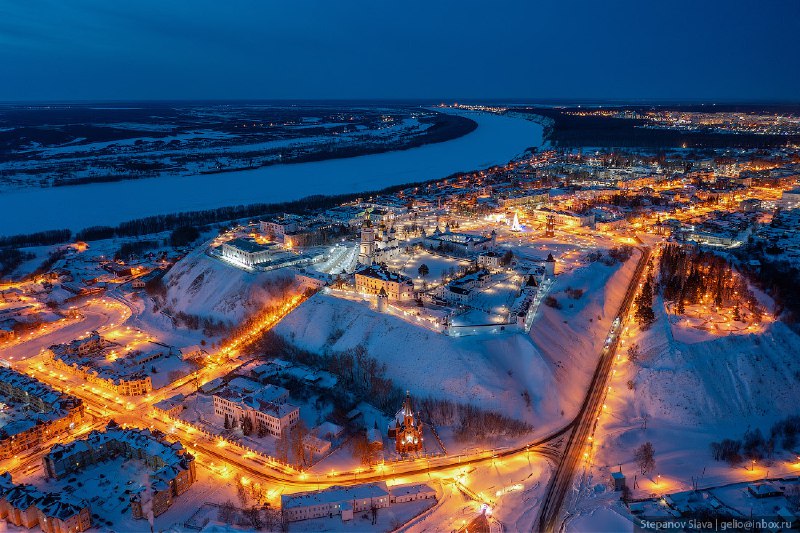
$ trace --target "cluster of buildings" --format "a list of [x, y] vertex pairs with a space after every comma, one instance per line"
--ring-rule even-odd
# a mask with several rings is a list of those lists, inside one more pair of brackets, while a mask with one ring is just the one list
[[326, 255], [303, 250], [332, 243], [351, 234], [350, 221], [346, 216], [344, 220], [325, 215], [307, 217], [293, 214], [283, 214], [259, 221], [257, 228], [248, 235], [242, 235], [220, 244], [217, 252], [221, 258], [237, 266], [252, 270], [256, 269], [266, 271], [288, 267], [302, 268], [324, 260]]
[[479, 253], [496, 249], [496, 231], [492, 230], [491, 234], [487, 236], [464, 233], [453, 232], [447, 223], [443, 232], [437, 226], [432, 234], [425, 237], [424, 241], [427, 246], [437, 250], [441, 250], [465, 256], [470, 256]]
[[481, 269], [464, 276], [453, 280], [446, 284], [438, 287], [435, 292], [435, 296], [442, 301], [452, 305], [463, 305], [472, 300], [476, 292], [487, 285], [491, 279], [491, 275], [489, 271], [485, 269]]
[[[261, 436], [270, 435], [276, 438], [286, 434], [300, 419], [300, 409], [289, 402], [290, 392], [285, 388], [269, 383], [258, 383], [245, 377], [237, 377], [213, 393], [213, 406], [214, 414], [224, 417], [230, 427], [247, 427]], [[344, 428], [331, 422], [324, 422], [309, 431], [304, 437], [303, 446], [314, 458], [327, 454], [341, 439], [344, 433]], [[262, 372], [272, 373], [277, 370], [267, 368], [278, 364], [267, 363], [258, 366], [252, 372], [254, 377], [263, 376]], [[314, 383], [313, 376], [306, 376], [305, 383]]]
[[752, 238], [753, 243], [769, 251], [778, 253], [767, 253], [762, 256], [763, 260], [773, 259], [795, 268], [800, 268], [800, 209], [786, 209], [774, 216], [770, 224], [759, 225], [753, 233]]
[[263, 236], [270, 241], [281, 243], [288, 249], [294, 249], [327, 244], [333, 239], [347, 233], [348, 224], [326, 216], [305, 217], [292, 214], [282, 214], [259, 222], [259, 226]]
[[92, 519], [90, 507], [87, 501], [64, 492], [42, 492], [32, 485], [22, 484], [15, 484], [10, 473], [6, 472], [0, 475], [0, 518], [16, 526], [31, 529], [38, 526], [44, 533], [76, 533], [85, 531], [92, 527]]
[[151, 370], [155, 362], [169, 357], [178, 357], [180, 352], [164, 344], [148, 341], [138, 342], [136, 348], [126, 351], [119, 345], [105, 339], [95, 331], [86, 337], [50, 347], [47, 353], [56, 369], [78, 375], [89, 383], [95, 384], [110, 390], [119, 395], [132, 396], [146, 395], [153, 390]]
[[0, 449], [0, 458], [5, 459], [44, 443], [53, 438], [64, 434], [81, 421], [84, 413], [84, 406], [82, 400], [71, 395], [59, 392], [32, 378], [8, 368], [0, 366]]
[[318, 518], [328, 518], [339, 515], [342, 521], [351, 521], [356, 513], [388, 508], [394, 504], [430, 499], [435, 501], [436, 493], [430, 486], [423, 484], [396, 485], [389, 487], [383, 482], [349, 486], [333, 486], [325, 490], [298, 493], [281, 496], [281, 509], [284, 520], [290, 522]]
[[370, 217], [370, 210], [365, 215], [361, 231], [358, 262], [363, 265], [370, 265], [396, 258], [399, 254], [401, 249], [395, 226], [391, 226], [387, 228], [385, 224], [381, 223], [379, 227], [375, 227]]
[[150, 510], [155, 517], [161, 514], [173, 505], [174, 498], [186, 492], [197, 479], [193, 456], [187, 452], [180, 443], [167, 441], [163, 433], [146, 429], [123, 429], [112, 421], [104, 431], [93, 431], [86, 438], [69, 443], [55, 445], [43, 459], [44, 468], [48, 477], [59, 479], [82, 470], [89, 466], [118, 457], [122, 457], [140, 460], [150, 471], [148, 483], [134, 488], [130, 497], [133, 518], [146, 518]]

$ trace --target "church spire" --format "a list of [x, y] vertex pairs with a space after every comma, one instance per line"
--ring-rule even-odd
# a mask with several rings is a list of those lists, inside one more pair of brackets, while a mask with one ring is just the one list
[[413, 417], [413, 411], [410, 394], [410, 391], [407, 390], [407, 394], [404, 403], [403, 407], [403, 411], [404, 417]]

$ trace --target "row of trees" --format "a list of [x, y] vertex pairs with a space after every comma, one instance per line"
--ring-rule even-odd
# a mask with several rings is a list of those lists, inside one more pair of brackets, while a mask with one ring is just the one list
[[9, 248], [7, 249], [0, 249], [0, 278], [10, 275], [17, 267], [25, 261], [32, 259], [34, 255], [28, 252], [23, 252], [14, 248]]
[[280, 460], [293, 465], [297, 468], [303, 468], [309, 465], [313, 459], [312, 453], [305, 448], [304, 443], [306, 438], [309, 434], [309, 430], [304, 421], [301, 419], [287, 431], [285, 429], [278, 438], [276, 444], [276, 458]]
[[781, 448], [787, 451], [793, 451], [797, 444], [800, 436], [800, 416], [792, 415], [775, 423], [771, 428], [768, 437], [764, 436], [759, 428], [746, 430], [741, 439], [732, 439], [728, 438], [718, 442], [712, 442], [710, 446], [714, 460], [727, 462], [732, 466], [738, 465], [744, 461], [758, 461], [766, 459], [772, 459], [776, 450]]
[[[364, 345], [360, 344], [349, 350], [319, 354], [299, 349], [289, 340], [284, 339], [269, 330], [255, 347], [267, 356], [282, 357], [331, 372], [340, 380], [331, 400], [343, 405], [366, 401], [379, 408], [386, 414], [393, 415], [402, 403], [405, 393], [386, 376], [387, 366], [370, 355]], [[457, 437], [472, 441], [488, 439], [498, 436], [519, 436], [531, 431], [532, 427], [527, 423], [467, 404], [441, 399], [425, 397], [415, 399], [415, 404], [425, 422], [438, 426], [450, 426], [455, 428]], [[343, 331], [332, 331], [329, 345], [333, 344]]]
[[[304, 446], [304, 441], [310, 432], [304, 421], [300, 419], [295, 425], [281, 433], [276, 440], [276, 446], [275, 457], [284, 462], [293, 465], [298, 468], [302, 468], [308, 465], [313, 458], [310, 453]], [[255, 425], [248, 416], [237, 417], [226, 414], [224, 420], [224, 429], [233, 430], [240, 428], [244, 436], [250, 436], [254, 434], [259, 438], [267, 437], [270, 433], [265, 424], [260, 421]]]
[[38, 232], [30, 234], [10, 236], [6, 237], [0, 237], [0, 248], [11, 247], [17, 248], [35, 246], [40, 246], [64, 243], [69, 241], [72, 235], [71, 231], [67, 229], [61, 229], [59, 230], [53, 230]]
[[646, 329], [650, 327], [655, 320], [655, 314], [653, 308], [654, 280], [652, 273], [649, 273], [639, 293], [634, 300], [636, 307], [634, 318], [642, 329]]
[[[278, 311], [288, 300], [293, 295], [293, 291], [295, 284], [291, 277], [275, 277], [265, 281], [261, 286], [270, 294], [270, 304], [263, 307], [257, 312], [250, 315], [238, 325], [235, 329], [231, 330], [227, 337], [220, 342], [219, 346], [224, 346], [235, 340], [248, 334], [261, 322], [270, 317], [275, 315]], [[202, 273], [191, 283], [199, 285], [202, 283], [204, 274]], [[259, 342], [254, 339], [253, 344]]]
[[605, 255], [602, 251], [594, 251], [589, 253], [586, 257], [589, 262], [600, 262], [608, 266], [612, 266], [618, 263], [625, 263], [631, 256], [633, 251], [633, 247], [629, 245], [623, 245], [610, 248]]
[[224, 429], [234, 429], [241, 426], [243, 436], [251, 436], [255, 431], [259, 438], [265, 437], [270, 433], [263, 421], [258, 421], [257, 425], [254, 425], [251, 419], [247, 416], [243, 416], [239, 419], [226, 414], [224, 421]]

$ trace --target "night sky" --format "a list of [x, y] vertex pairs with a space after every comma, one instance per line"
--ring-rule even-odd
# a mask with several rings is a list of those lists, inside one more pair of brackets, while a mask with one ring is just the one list
[[800, 2], [793, 0], [767, 1], [562, 1], [476, 2], [304, 0], [276, 1], [172, 1], [8, 0], [0, 4], [0, 101], [182, 99], [396, 99], [467, 100], [471, 99], [734, 100], [800, 101], [800, 45], [797, 38]]

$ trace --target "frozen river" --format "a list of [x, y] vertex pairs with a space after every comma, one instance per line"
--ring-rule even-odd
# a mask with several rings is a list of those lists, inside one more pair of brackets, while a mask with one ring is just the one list
[[374, 190], [398, 184], [441, 178], [456, 172], [476, 170], [507, 162], [523, 152], [525, 148], [542, 145], [542, 126], [523, 119], [478, 112], [450, 111], [469, 117], [479, 124], [473, 132], [453, 140], [400, 151], [325, 161], [271, 166], [252, 170], [184, 177], [168, 176], [127, 181], [24, 190], [0, 194], [0, 236], [64, 228], [75, 230], [98, 225], [113, 226], [128, 220], [154, 215], [216, 208], [235, 205], [289, 201], [316, 194], [334, 194]]

